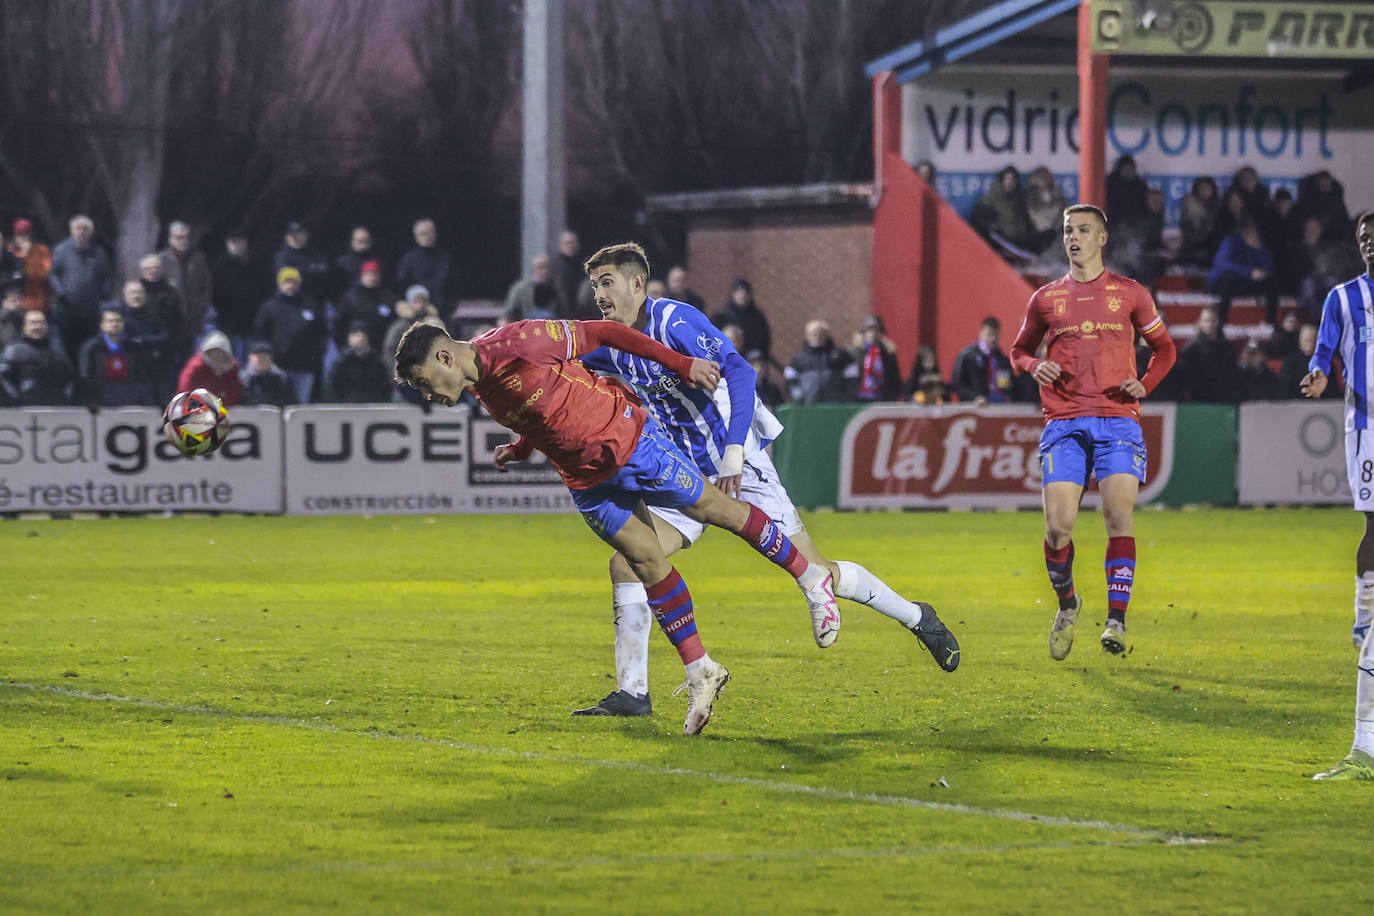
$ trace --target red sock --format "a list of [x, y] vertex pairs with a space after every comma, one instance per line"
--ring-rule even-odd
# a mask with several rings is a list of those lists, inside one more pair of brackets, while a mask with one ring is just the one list
[[692, 599], [686, 585], [675, 568], [671, 568], [669, 574], [658, 583], [646, 587], [649, 606], [659, 626], [675, 647], [685, 665], [704, 656], [705, 651], [696, 629]]
[[750, 513], [739, 535], [757, 551], [775, 564], [785, 569], [795, 578], [799, 578], [810, 567], [808, 561], [779, 528], [764, 512], [750, 504]]
[[1073, 542], [1069, 541], [1065, 546], [1057, 550], [1051, 547], [1048, 540], [1044, 540], [1043, 547], [1046, 567], [1050, 580], [1062, 607], [1069, 605], [1075, 593], [1072, 570], [1074, 554]]
[[1108, 597], [1108, 617], [1124, 622], [1124, 618], [1131, 596], [1136, 563], [1136, 547], [1134, 538], [1130, 536], [1121, 536], [1108, 538], [1105, 557], [1105, 569]]

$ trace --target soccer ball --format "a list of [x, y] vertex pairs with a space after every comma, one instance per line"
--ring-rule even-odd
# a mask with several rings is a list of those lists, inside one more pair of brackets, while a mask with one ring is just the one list
[[163, 432], [167, 439], [183, 454], [195, 456], [211, 454], [226, 440], [230, 427], [227, 411], [218, 397], [206, 389], [198, 388], [176, 394], [166, 407], [163, 417]]

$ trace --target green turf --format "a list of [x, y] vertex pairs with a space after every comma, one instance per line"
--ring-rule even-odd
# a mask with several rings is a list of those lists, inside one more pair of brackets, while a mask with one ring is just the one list
[[1104, 601], [1101, 517], [1085, 512], [1077, 540], [1077, 578], [1087, 603], [1074, 653], [1055, 664], [1045, 649], [1052, 609], [1035, 513], [813, 514], [815, 540], [833, 557], [860, 560], [905, 594], [933, 601], [964, 643], [962, 668], [945, 676], [908, 632], [863, 607], [845, 604], [844, 632], [832, 650], [816, 650], [796, 587], [739, 542], [717, 532], [679, 559], [708, 649], [735, 675], [704, 735], [682, 736], [681, 665], [662, 636], [653, 641], [651, 720], [572, 719], [567, 712], [613, 689], [605, 551], [576, 517], [126, 519], [0, 523], [0, 912], [579, 911], [1366, 913], [1374, 906], [1368, 843], [1374, 784], [1314, 784], [1309, 778], [1349, 749], [1355, 658], [1349, 639], [1353, 553], [1362, 525], [1350, 510], [1141, 512], [1137, 515], [1140, 567], [1124, 658], [1105, 657], [1096, 646]]

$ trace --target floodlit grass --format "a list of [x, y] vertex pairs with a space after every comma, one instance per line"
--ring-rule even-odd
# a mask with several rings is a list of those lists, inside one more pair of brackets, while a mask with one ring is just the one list
[[1104, 603], [1101, 518], [1085, 512], [1077, 538], [1077, 580], [1087, 603], [1073, 655], [1055, 664], [1044, 644], [1052, 613], [1036, 514], [812, 514], [811, 531], [831, 556], [861, 561], [903, 593], [932, 601], [963, 641], [962, 668], [945, 676], [907, 632], [868, 609], [845, 603], [843, 635], [832, 650], [815, 649], [804, 605], [788, 579], [731, 537], [715, 532], [679, 559], [708, 649], [735, 675], [702, 737], [682, 736], [681, 668], [665, 638], [655, 636], [650, 670], [655, 716], [646, 720], [573, 719], [568, 712], [613, 690], [607, 553], [576, 517], [257, 518], [0, 521], [0, 912], [568, 911], [609, 912], [1370, 912], [1369, 830], [1374, 784], [1314, 784], [1309, 777], [1349, 749], [1355, 658], [1349, 639], [1354, 549], [1362, 524], [1350, 510], [1143, 512], [1136, 517], [1140, 562], [1125, 658], [1104, 657], [1096, 645]]

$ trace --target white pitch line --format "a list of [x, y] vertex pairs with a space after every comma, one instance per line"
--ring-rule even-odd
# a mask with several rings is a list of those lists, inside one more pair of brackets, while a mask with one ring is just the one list
[[[1080, 852], [1084, 849], [1130, 849], [1151, 843], [1149, 839], [1134, 838], [1117, 840], [1099, 840], [1086, 843], [1051, 842], [981, 846], [971, 845], [947, 845], [869, 849], [818, 849], [756, 850], [726, 853], [672, 853], [668, 854], [597, 856], [567, 859], [511, 857], [482, 859], [458, 858], [433, 861], [279, 861], [269, 864], [235, 863], [234, 873], [268, 875], [319, 873], [353, 874], [411, 872], [482, 871], [544, 869], [577, 870], [606, 867], [619, 869], [749, 862], [762, 864], [833, 859], [866, 860], [960, 856], [981, 857], [1044, 851]], [[164, 879], [223, 874], [223, 864], [185, 865], [165, 865], [157, 863], [131, 863], [127, 865], [80, 869], [43, 867], [6, 870], [0, 867], [0, 878], [21, 878], [28, 881], [94, 880], [149, 874]]]
[[245, 722], [277, 725], [343, 735], [452, 748], [487, 755], [628, 771], [655, 775], [693, 778], [725, 785], [743, 786], [765, 790], [837, 800], [963, 814], [1019, 822], [1102, 831], [1173, 844], [1205, 844], [1216, 840], [1096, 820], [1082, 820], [1059, 816], [1037, 814], [1002, 808], [984, 808], [962, 804], [937, 802], [902, 796], [858, 792], [828, 787], [625, 761], [577, 757], [498, 747], [424, 736], [353, 730], [325, 723], [270, 715], [239, 713], [212, 707], [183, 705], [142, 698], [92, 693], [47, 685], [10, 682], [0, 682], [0, 688], [53, 694], [70, 698], [122, 704], [186, 714], [206, 715]]

